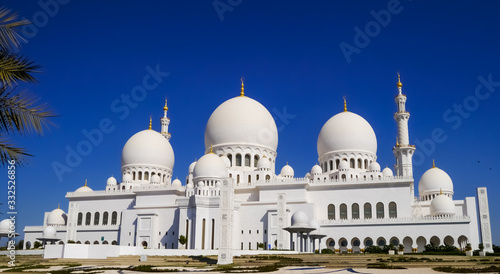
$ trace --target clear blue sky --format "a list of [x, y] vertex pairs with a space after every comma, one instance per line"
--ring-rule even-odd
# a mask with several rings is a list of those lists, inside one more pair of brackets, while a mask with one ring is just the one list
[[[203, 155], [205, 125], [212, 111], [222, 102], [239, 94], [240, 78], [245, 77], [245, 94], [259, 101], [275, 116], [279, 132], [277, 170], [289, 161], [297, 176], [304, 176], [317, 161], [316, 140], [322, 125], [343, 108], [342, 96], [346, 96], [349, 110], [363, 116], [374, 128], [378, 141], [378, 161], [382, 167], [394, 165], [392, 150], [396, 136], [396, 124], [394, 120], [397, 72], [401, 73], [404, 93], [408, 96], [407, 108], [410, 112], [410, 139], [420, 153], [414, 171], [416, 184], [425, 170], [432, 166], [432, 160], [450, 175], [454, 183], [456, 200], [475, 195], [476, 187], [488, 186], [494, 244], [500, 244], [500, 204], [496, 198], [500, 189], [500, 130], [498, 125], [500, 97], [500, 31], [499, 2], [493, 1], [340, 1], [97, 1], [41, 0], [52, 4], [44, 9], [37, 1], [6, 1], [2, 4], [34, 22], [33, 27], [27, 30], [28, 43], [23, 45], [22, 53], [42, 66], [38, 84], [19, 87], [35, 94], [51, 106], [59, 116], [52, 121], [56, 124], [43, 136], [13, 137], [17, 143], [28, 148], [33, 155], [28, 166], [17, 171], [18, 232], [26, 225], [42, 225], [43, 212], [53, 210], [59, 204], [67, 212], [66, 192], [75, 190], [87, 180], [93, 190], [104, 190], [107, 178], [113, 174], [119, 179], [121, 150], [129, 137], [147, 127], [150, 114], [158, 131], [164, 98], [168, 97], [171, 139], [176, 156], [174, 176], [184, 181], [189, 163]], [[87, 137], [81, 132], [95, 130], [103, 120], [111, 123], [112, 131], [104, 134], [101, 142], [96, 142], [86, 156], [59, 180], [53, 168], [55, 162], [66, 165], [67, 147], [74, 149]], [[161, 83], [146, 93], [136, 105], [120, 102], [122, 95], [129, 96], [141, 85], [149, 67], [162, 71]], [[1, 191], [2, 212], [6, 213], [6, 191]], [[283, 120], [276, 114], [285, 112], [295, 117]], [[344, 55], [341, 45], [352, 52]], [[430, 142], [437, 132], [443, 136]]]

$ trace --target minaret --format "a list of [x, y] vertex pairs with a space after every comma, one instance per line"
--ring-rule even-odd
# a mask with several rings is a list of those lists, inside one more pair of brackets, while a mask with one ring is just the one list
[[168, 131], [168, 126], [170, 122], [170, 120], [167, 116], [168, 107], [167, 106], [167, 101], [165, 98], [165, 105], [163, 109], [164, 109], [164, 115], [161, 119], [161, 134], [168, 140], [170, 139], [171, 135]]
[[402, 84], [400, 80], [400, 76], [398, 73], [398, 81], [397, 85], [398, 89], [398, 94], [395, 98], [398, 110], [394, 115], [394, 119], [396, 120], [398, 128], [398, 133], [396, 145], [393, 149], [393, 152], [396, 159], [395, 169], [396, 173], [396, 176], [413, 177], [412, 157], [415, 150], [415, 146], [409, 144], [408, 120], [409, 121], [410, 113], [406, 111], [405, 107], [406, 99], [406, 95], [402, 94]]

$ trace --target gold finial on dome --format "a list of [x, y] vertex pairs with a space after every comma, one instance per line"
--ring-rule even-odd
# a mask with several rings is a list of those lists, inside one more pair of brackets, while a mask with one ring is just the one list
[[60, 203], [58, 203], [58, 208], [56, 209], [60, 209]]
[[163, 109], [165, 111], [169, 110], [168, 109], [167, 104], [167, 99], [165, 99], [165, 105]]
[[215, 154], [213, 152], [213, 147], [214, 146], [210, 145], [210, 149], [209, 153], [211, 154]]
[[150, 116], [149, 126], [149, 130], [153, 129], [152, 128], [152, 117]]
[[343, 95], [344, 103], [344, 112], [347, 112], [346, 99], [345, 95], [344, 97]]
[[440, 188], [440, 195], [443, 195], [442, 188]]
[[402, 87], [402, 84], [400, 80], [400, 75], [398, 72], [398, 80], [397, 87], [400, 88]]
[[84, 186], [87, 186], [87, 179], [85, 179], [85, 183]]
[[399, 144], [398, 137], [396, 137], [396, 146], [399, 147]]
[[433, 158], [433, 168], [436, 168], [435, 164], [435, 160]]
[[241, 81], [241, 89], [240, 96], [243, 97], [244, 95], [244, 79], [242, 76]]

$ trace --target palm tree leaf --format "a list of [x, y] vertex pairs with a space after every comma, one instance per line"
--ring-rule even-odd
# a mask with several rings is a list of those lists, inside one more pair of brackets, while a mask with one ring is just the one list
[[8, 139], [0, 137], [0, 165], [5, 167], [10, 160], [15, 160], [17, 164], [22, 166], [26, 163], [25, 156], [32, 156], [31, 154], [27, 153], [26, 149], [14, 146]]
[[4, 50], [0, 50], [0, 80], [3, 86], [12, 86], [19, 81], [34, 83], [38, 81], [32, 76], [32, 73], [36, 73], [39, 66], [34, 64], [28, 59], [21, 56], [19, 57]]
[[20, 42], [27, 41], [17, 32], [17, 28], [31, 23], [30, 21], [26, 20], [18, 20], [18, 15], [15, 13], [11, 14], [11, 10], [2, 7], [0, 10], [0, 49], [7, 51], [10, 51], [16, 48], [20, 48]]
[[36, 105], [37, 99], [24, 93], [19, 93], [14, 95], [10, 92], [7, 91], [5, 87], [0, 87], [0, 132], [10, 133], [17, 132], [24, 134], [35, 132], [41, 135], [43, 134], [43, 129], [52, 123], [47, 119], [56, 116], [49, 108], [47, 104]]

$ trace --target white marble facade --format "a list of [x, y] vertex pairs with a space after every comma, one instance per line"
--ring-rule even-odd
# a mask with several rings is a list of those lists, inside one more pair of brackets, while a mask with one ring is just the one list
[[[453, 200], [453, 182], [446, 172], [434, 166], [421, 176], [416, 194], [412, 164], [412, 155], [416, 148], [409, 143], [408, 124], [410, 115], [405, 109], [406, 97], [402, 92], [402, 83], [398, 81], [396, 98], [397, 111], [394, 116], [398, 130], [398, 141], [392, 149], [395, 156], [394, 170], [390, 168], [381, 169], [377, 159], [377, 141], [375, 132], [364, 118], [345, 109], [324, 123], [318, 138], [318, 162], [305, 177], [296, 177], [293, 168], [286, 164], [277, 175], [275, 164], [277, 155], [278, 133], [273, 117], [262, 104], [244, 95], [243, 83], [240, 96], [227, 100], [214, 111], [208, 121], [205, 133], [205, 152], [201, 158], [189, 166], [185, 182], [173, 180], [174, 150], [170, 144], [168, 109], [165, 104], [161, 133], [148, 128], [130, 137], [123, 149], [121, 182], [111, 176], [101, 190], [93, 190], [86, 184], [75, 191], [66, 193], [68, 213], [58, 209], [46, 213], [43, 225], [25, 227], [25, 248], [31, 247], [49, 225], [55, 229], [56, 244], [76, 243], [94, 245], [144, 246], [150, 249], [180, 249], [215, 250], [221, 247], [230, 255], [232, 250], [293, 249], [305, 252], [326, 248], [347, 252], [360, 252], [369, 245], [403, 244], [406, 252], [421, 252], [426, 244], [453, 245], [463, 249], [468, 242], [476, 249], [481, 242], [491, 244], [486, 188], [478, 189], [480, 209], [476, 207], [476, 197], [468, 197], [463, 200]], [[223, 183], [233, 183], [229, 206], [221, 201]], [[303, 228], [311, 233], [297, 237], [287, 231]], [[187, 238], [185, 246], [178, 243], [181, 235]]]

